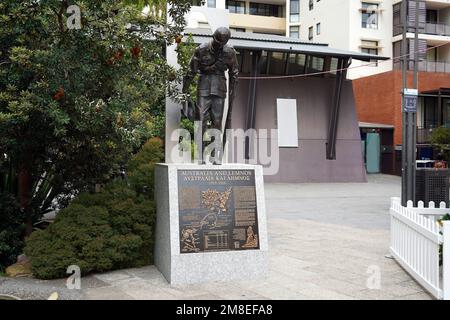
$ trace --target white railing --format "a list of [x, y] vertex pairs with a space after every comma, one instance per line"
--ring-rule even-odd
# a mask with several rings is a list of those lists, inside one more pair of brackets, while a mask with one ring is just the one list
[[[418, 207], [413, 207], [413, 203], [409, 201], [407, 207], [402, 206], [399, 198], [392, 198], [390, 211], [391, 219], [391, 242], [390, 251], [392, 255], [401, 266], [418, 282], [428, 291], [438, 299], [450, 300], [450, 221], [443, 221], [442, 225], [437, 221], [443, 216], [450, 213], [450, 209], [445, 207], [445, 203], [441, 203], [439, 208], [435, 208], [434, 202], [430, 202], [428, 208], [424, 208], [423, 202], [419, 202]], [[442, 244], [442, 269], [440, 266], [440, 248]]]

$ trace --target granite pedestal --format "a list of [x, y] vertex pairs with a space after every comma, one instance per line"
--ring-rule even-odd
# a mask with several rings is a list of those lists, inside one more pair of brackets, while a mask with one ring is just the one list
[[[261, 166], [238, 164], [210, 165], [178, 164], [157, 164], [155, 170], [155, 196], [157, 207], [157, 214], [155, 248], [155, 265], [170, 284], [184, 284], [214, 281], [243, 280], [259, 278], [266, 276], [268, 272], [268, 246], [263, 177], [263, 170]], [[214, 218], [206, 217], [200, 222], [200, 227], [192, 228], [185, 227], [186, 216], [190, 217], [196, 214], [185, 210], [180, 210], [180, 192], [179, 188], [183, 188], [182, 209], [199, 200], [194, 198], [200, 198], [202, 207], [199, 211], [210, 210], [212, 205], [204, 205], [205, 199], [208, 195], [214, 194], [214, 190], [201, 191], [199, 197], [196, 187], [189, 188], [199, 184], [199, 179], [205, 179], [205, 184], [210, 183], [208, 176], [223, 180], [221, 188], [225, 197], [218, 207], [218, 221], [215, 212], [210, 215]], [[227, 215], [234, 217], [227, 220], [232, 221], [231, 232], [227, 230], [222, 232], [224, 239], [212, 238], [203, 228], [211, 228], [212, 232], [221, 233], [216, 229]], [[237, 181], [231, 182], [238, 186], [228, 188], [227, 180], [236, 180], [251, 173], [251, 181], [241, 188], [242, 182]], [[244, 224], [252, 222], [252, 208], [256, 202], [257, 219], [252, 228]], [[248, 184], [254, 184], [255, 195], [249, 197], [251, 201], [246, 201], [244, 193], [254, 189]], [[249, 208], [234, 209], [234, 204], [250, 202]], [[195, 178], [196, 182], [186, 179], [182, 179], [180, 175], [189, 175], [189, 179]], [[204, 172], [209, 174], [205, 177], [200, 177]], [[180, 212], [184, 213], [180, 221]], [[189, 240], [195, 236], [196, 240]], [[238, 227], [244, 225], [243, 229]]]

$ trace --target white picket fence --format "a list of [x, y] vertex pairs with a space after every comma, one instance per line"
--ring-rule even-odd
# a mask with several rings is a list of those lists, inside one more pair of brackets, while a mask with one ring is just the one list
[[[445, 208], [445, 203], [441, 203], [439, 208], [435, 208], [435, 204], [431, 201], [428, 208], [424, 208], [423, 202], [419, 202], [418, 207], [413, 207], [413, 203], [409, 201], [406, 207], [402, 206], [400, 198], [392, 198], [390, 211], [391, 219], [391, 243], [390, 250], [391, 254], [402, 267], [419, 283], [434, 296], [438, 299], [450, 300], [450, 221], [443, 221], [442, 225], [437, 221], [443, 216], [450, 213], [450, 209]], [[442, 255], [443, 264], [441, 268], [439, 263], [440, 247], [443, 244]]]

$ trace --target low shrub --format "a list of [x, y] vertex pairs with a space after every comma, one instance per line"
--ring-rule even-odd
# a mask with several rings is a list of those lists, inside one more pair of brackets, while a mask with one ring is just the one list
[[153, 263], [154, 228], [156, 213], [155, 205], [153, 199], [153, 173], [154, 163], [162, 160], [163, 153], [161, 140], [151, 139], [129, 163], [129, 180], [118, 180], [108, 183], [100, 193], [82, 193], [66, 208], [59, 212], [54, 222], [47, 229], [33, 232], [26, 243], [25, 254], [30, 258], [32, 271], [37, 278], [45, 279], [60, 278], [66, 276], [67, 267], [71, 265], [78, 265], [82, 273], [99, 272], [123, 268], [144, 266]]

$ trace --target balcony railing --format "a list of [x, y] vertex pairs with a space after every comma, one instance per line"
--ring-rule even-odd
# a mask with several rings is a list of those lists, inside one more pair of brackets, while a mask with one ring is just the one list
[[[450, 26], [449, 24], [439, 23], [434, 23], [428, 22], [424, 24], [422, 22], [419, 26], [419, 33], [427, 34], [432, 35], [446, 36], [450, 36]], [[403, 29], [401, 24], [394, 24], [393, 27], [393, 34], [394, 36], [401, 35]], [[410, 26], [407, 31], [407, 32], [412, 33], [414, 32], [414, 28], [410, 25]]]
[[450, 73], [450, 62], [442, 62], [424, 61], [420, 61], [419, 63], [418, 70], [424, 72], [437, 72]]
[[[422, 72], [433, 72], [450, 73], [450, 62], [440, 62], [428, 61], [424, 60], [426, 61], [419, 61], [418, 71]], [[401, 70], [401, 62], [396, 60], [393, 64], [394, 70]], [[407, 66], [410, 71], [414, 70], [414, 63], [413, 61], [409, 61], [408, 66]]]
[[446, 36], [450, 36], [450, 25], [443, 24], [439, 23], [426, 23], [425, 28], [425, 32], [426, 34], [437, 35]]

